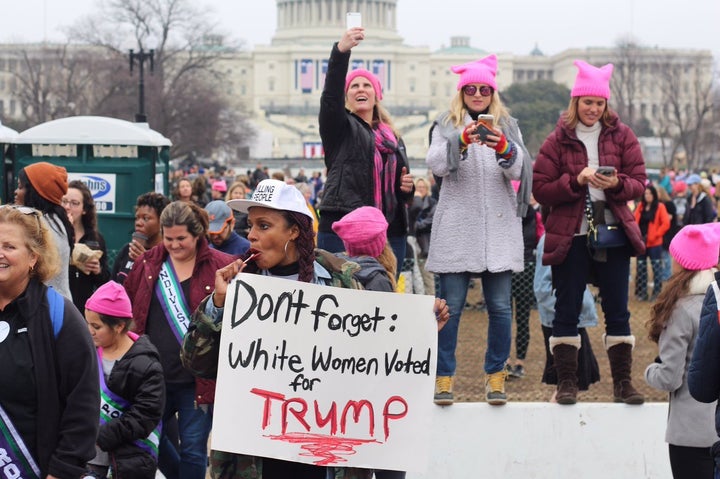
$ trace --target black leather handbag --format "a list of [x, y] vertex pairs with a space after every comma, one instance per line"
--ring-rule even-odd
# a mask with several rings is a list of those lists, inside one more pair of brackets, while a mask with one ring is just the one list
[[592, 250], [622, 247], [629, 244], [628, 239], [622, 226], [618, 224], [604, 224], [594, 225], [594, 216], [592, 210], [592, 204], [588, 193], [586, 197], [586, 206], [585, 210], [588, 222], [588, 245]]

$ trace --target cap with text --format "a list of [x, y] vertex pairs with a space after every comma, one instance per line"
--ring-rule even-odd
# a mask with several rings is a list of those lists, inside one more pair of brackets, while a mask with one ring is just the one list
[[308, 209], [305, 198], [295, 186], [287, 184], [279, 180], [267, 179], [259, 182], [250, 199], [235, 199], [227, 201], [227, 205], [235, 211], [244, 212], [248, 212], [250, 208], [257, 206], [278, 210], [290, 211], [306, 215], [312, 219], [311, 213]]

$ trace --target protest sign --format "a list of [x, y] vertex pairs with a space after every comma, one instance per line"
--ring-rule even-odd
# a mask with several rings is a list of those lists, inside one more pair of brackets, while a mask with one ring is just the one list
[[314, 464], [405, 470], [423, 470], [428, 455], [436, 361], [437, 330], [432, 297], [343, 289], [242, 273], [229, 286], [225, 304], [219, 358], [212, 441], [212, 449]]

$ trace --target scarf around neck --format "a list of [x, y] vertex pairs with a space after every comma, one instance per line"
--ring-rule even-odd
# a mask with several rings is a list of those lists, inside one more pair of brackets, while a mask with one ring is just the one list
[[390, 223], [394, 217], [397, 203], [395, 196], [395, 181], [397, 165], [397, 158], [396, 154], [398, 147], [398, 142], [391, 128], [386, 123], [379, 123], [376, 129], [373, 129], [375, 136], [374, 169], [374, 199], [375, 207], [379, 209], [384, 213], [386, 220]]

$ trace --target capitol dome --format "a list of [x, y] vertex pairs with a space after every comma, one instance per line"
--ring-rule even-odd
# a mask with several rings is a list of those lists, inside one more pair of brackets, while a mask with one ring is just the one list
[[338, 40], [339, 34], [346, 28], [346, 12], [360, 12], [362, 16], [362, 24], [368, 34], [367, 43], [402, 43], [402, 39], [397, 32], [397, 0], [276, 0], [277, 6], [277, 25], [276, 32], [272, 40], [273, 45], [297, 43], [300, 38], [304, 44], [318, 43], [326, 45]]

